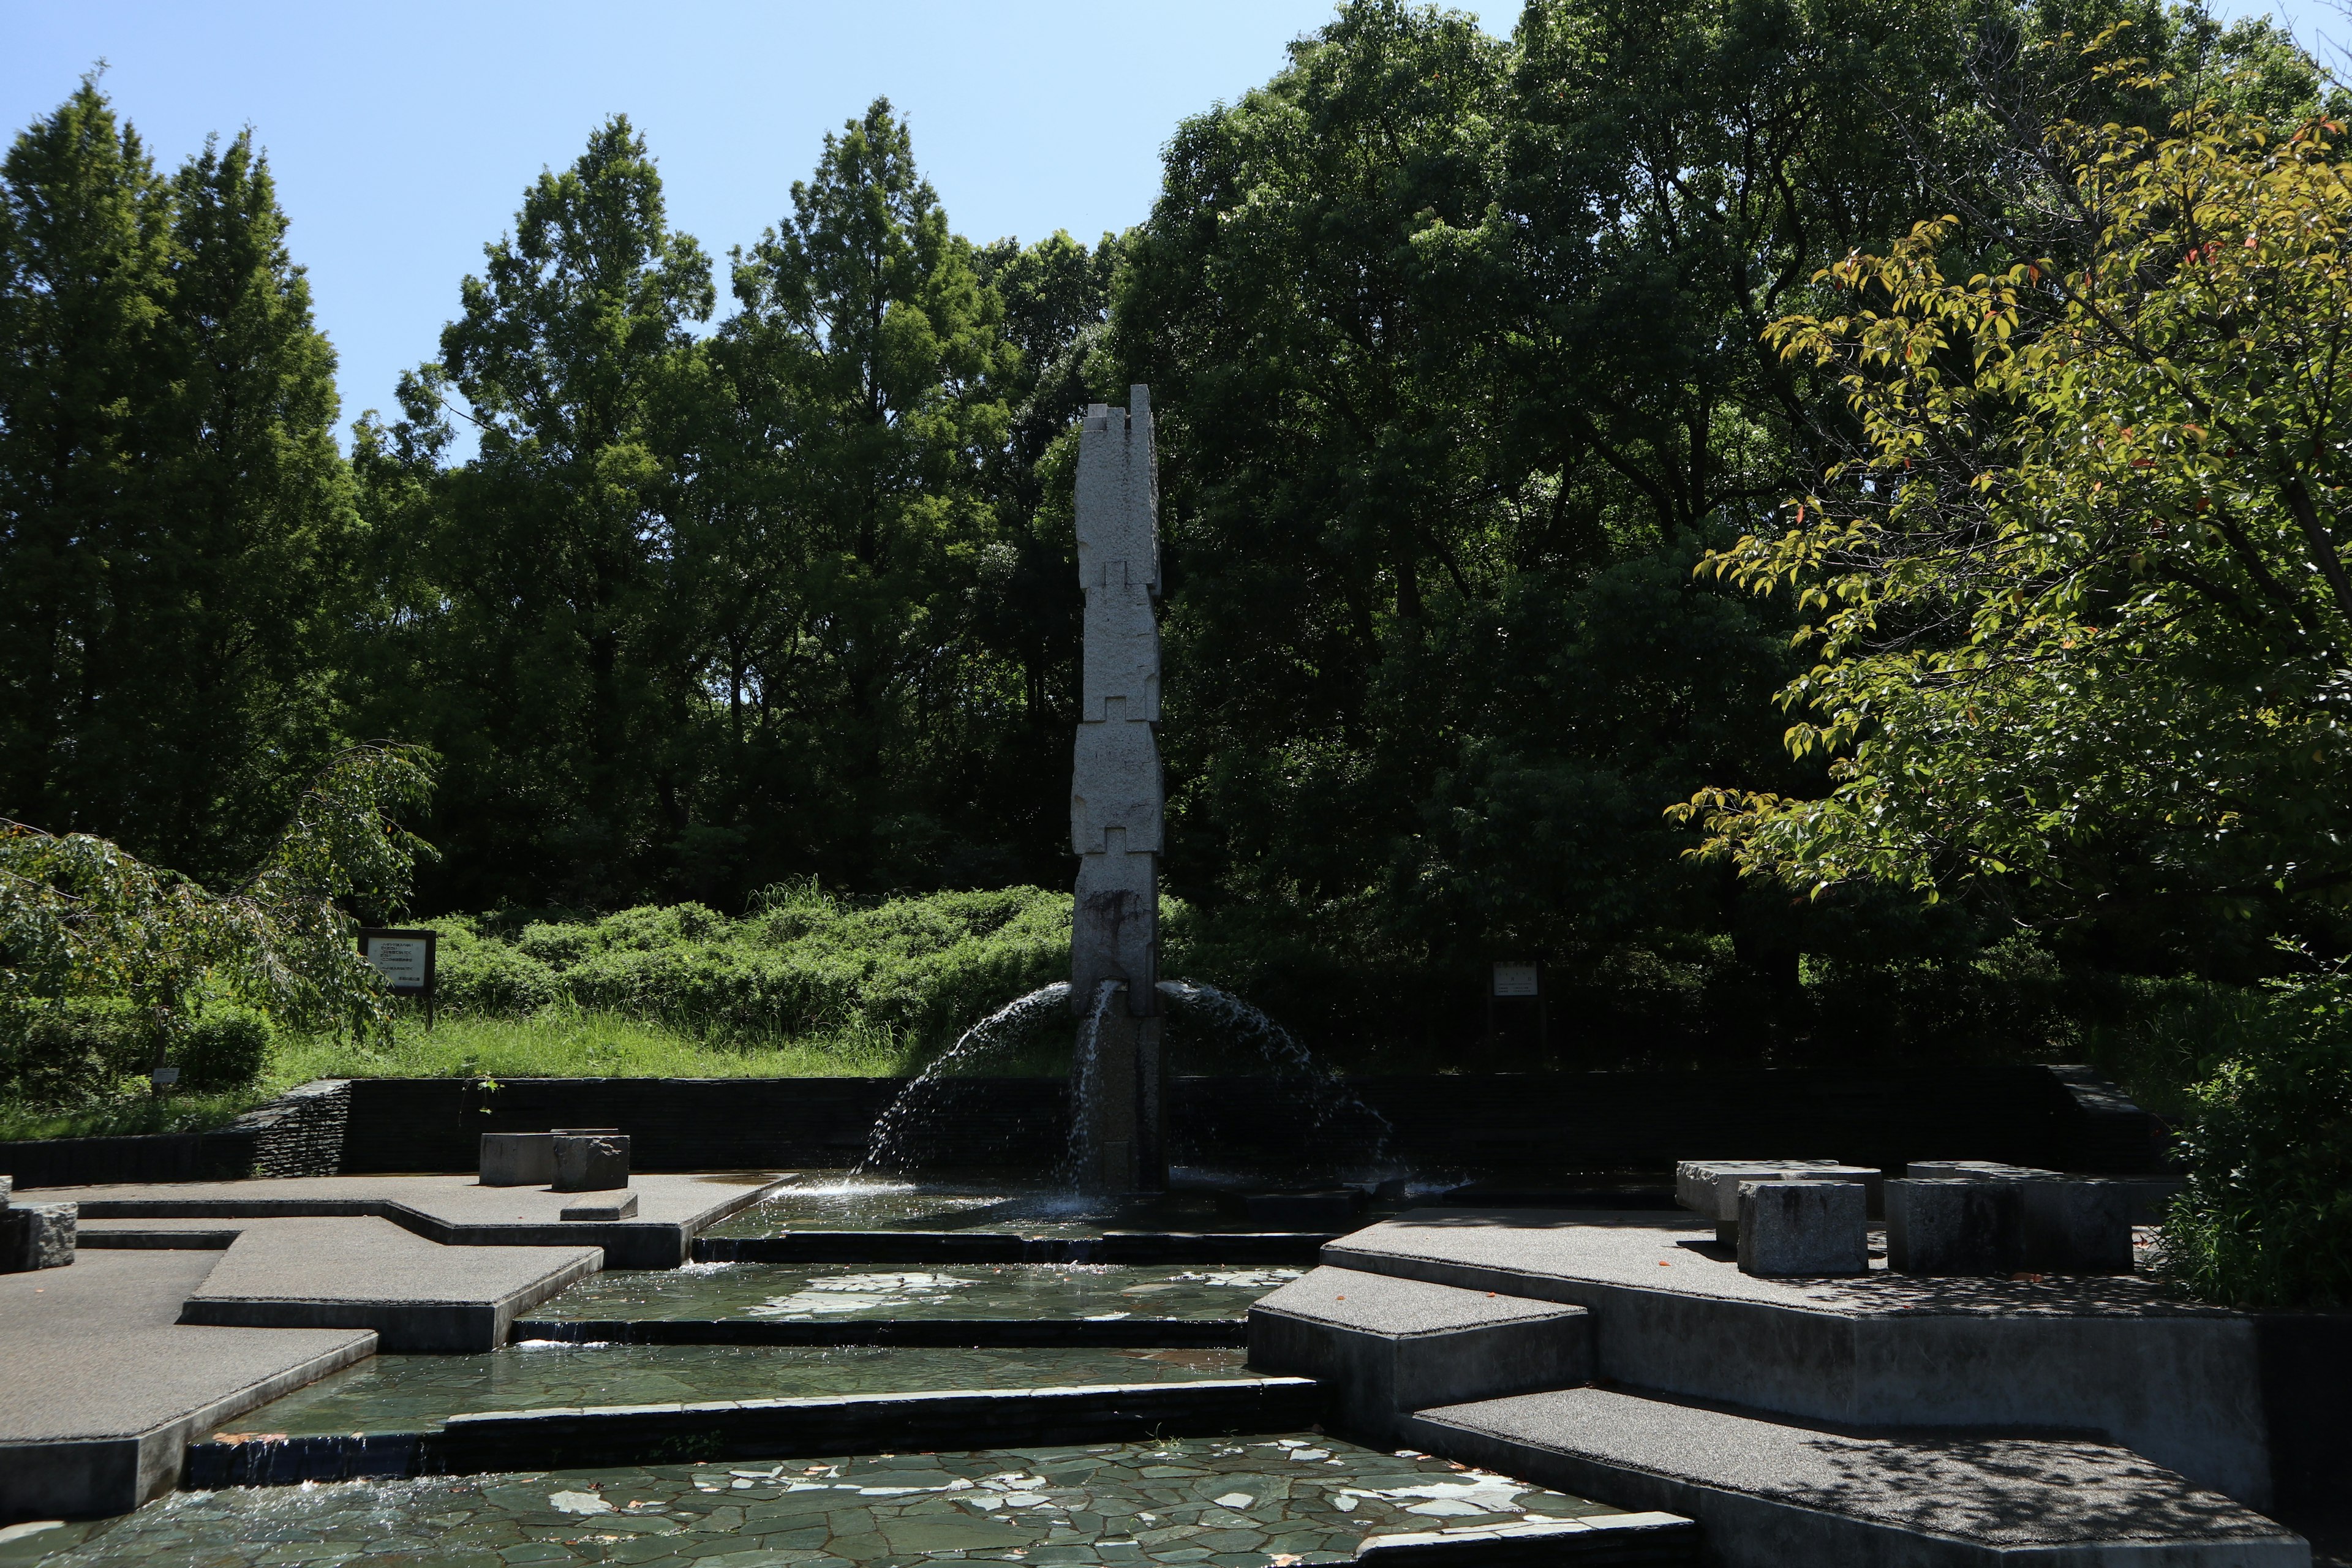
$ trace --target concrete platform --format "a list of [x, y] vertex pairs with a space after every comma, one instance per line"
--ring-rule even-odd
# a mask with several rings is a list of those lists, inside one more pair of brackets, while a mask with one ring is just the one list
[[486, 1352], [504, 1343], [514, 1318], [603, 1267], [603, 1253], [595, 1247], [444, 1246], [426, 1240], [383, 1218], [274, 1218], [249, 1223], [185, 1301], [180, 1321], [189, 1324], [373, 1330], [386, 1352]]
[[362, 1329], [319, 1328], [291, 1331], [186, 1325], [178, 1321], [183, 1303], [220, 1260], [218, 1253], [182, 1251], [84, 1252], [70, 1268], [0, 1278], [0, 1523], [21, 1518], [125, 1512], [173, 1486], [186, 1444], [226, 1420], [373, 1353], [378, 1336]]
[[2251, 1508], [2268, 1506], [2272, 1481], [2255, 1325], [2248, 1316], [2180, 1300], [2147, 1278], [2088, 1276], [2021, 1280], [1871, 1274], [1842, 1279], [1780, 1279], [1744, 1275], [1704, 1221], [1673, 1222], [1650, 1214], [1610, 1219], [1586, 1213], [1444, 1208], [1416, 1210], [1335, 1241], [1322, 1255], [1332, 1266], [1586, 1307], [1593, 1316], [1598, 1376], [1633, 1385], [1860, 1429], [1925, 1426], [2096, 1432]]
[[1328, 1385], [1334, 1429], [1356, 1441], [1389, 1446], [1401, 1438], [1405, 1422], [1418, 1408], [1585, 1383], [1592, 1376], [1591, 1321], [1583, 1309], [1323, 1266], [1276, 1289], [1250, 1308], [1248, 1341], [1253, 1371], [1310, 1376]]
[[1699, 1521], [1713, 1561], [1736, 1568], [2309, 1568], [2310, 1547], [2286, 1529], [2125, 1449], [2084, 1439], [1916, 1436], [1856, 1436], [1607, 1390], [1585, 1387], [1423, 1411], [1410, 1426], [1417, 1447], [1629, 1508], [1667, 1510]]
[[635, 1218], [614, 1222], [564, 1222], [561, 1214], [577, 1196], [543, 1188], [485, 1186], [472, 1174], [373, 1175], [261, 1179], [210, 1183], [129, 1184], [44, 1189], [44, 1199], [79, 1203], [84, 1220], [301, 1217], [376, 1217], [389, 1220], [430, 1240], [451, 1246], [594, 1246], [604, 1248], [607, 1268], [675, 1268], [689, 1259], [693, 1240], [703, 1229], [756, 1202], [781, 1184], [762, 1173], [720, 1174], [642, 1174], [630, 1179], [640, 1205]]

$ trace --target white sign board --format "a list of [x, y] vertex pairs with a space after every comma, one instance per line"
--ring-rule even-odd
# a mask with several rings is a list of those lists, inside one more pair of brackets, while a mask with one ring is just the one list
[[1492, 994], [1496, 998], [1516, 997], [1534, 997], [1539, 994], [1538, 964], [1530, 963], [1497, 963], [1493, 965]]
[[376, 937], [371, 939], [364, 955], [388, 986], [423, 988], [427, 983], [427, 942], [423, 939]]

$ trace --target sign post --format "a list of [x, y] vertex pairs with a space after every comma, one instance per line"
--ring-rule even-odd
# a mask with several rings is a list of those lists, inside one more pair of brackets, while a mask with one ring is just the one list
[[373, 929], [362, 929], [357, 934], [360, 956], [375, 969], [389, 992], [395, 996], [422, 997], [425, 1004], [428, 1031], [434, 1025], [437, 943], [437, 932], [428, 930]]
[[1487, 994], [1487, 1036], [1490, 1046], [1496, 1037], [1496, 1001], [1532, 1001], [1536, 1004], [1539, 1052], [1549, 1054], [1548, 1000], [1542, 983], [1542, 966], [1538, 962], [1520, 960], [1493, 962]]

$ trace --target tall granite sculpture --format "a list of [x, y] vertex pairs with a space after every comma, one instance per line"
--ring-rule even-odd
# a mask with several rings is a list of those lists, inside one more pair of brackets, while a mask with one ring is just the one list
[[1084, 593], [1082, 708], [1076, 737], [1071, 805], [1073, 850], [1078, 857], [1072, 944], [1072, 1005], [1082, 1022], [1073, 1098], [1080, 1183], [1097, 1191], [1160, 1190], [1166, 1184], [1164, 1068], [1157, 983], [1157, 864], [1163, 847], [1163, 793], [1155, 731], [1160, 716], [1160, 657], [1155, 606], [1160, 589], [1156, 476], [1149, 387], [1135, 385], [1126, 411], [1095, 404], [1087, 412], [1080, 436], [1076, 505], [1079, 571]]

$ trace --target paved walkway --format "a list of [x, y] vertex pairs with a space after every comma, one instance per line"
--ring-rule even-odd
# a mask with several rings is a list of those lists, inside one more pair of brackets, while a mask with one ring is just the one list
[[217, 1252], [85, 1252], [69, 1267], [0, 1277], [0, 1518], [125, 1510], [172, 1487], [185, 1443], [231, 1417], [373, 1353], [378, 1338], [370, 1331], [339, 1328], [288, 1330], [186, 1325], [179, 1321], [184, 1304], [221, 1258]]
[[456, 1246], [596, 1246], [604, 1248], [608, 1268], [667, 1268], [688, 1261], [694, 1237], [717, 1222], [757, 1201], [776, 1184], [765, 1173], [654, 1173], [632, 1175], [629, 1189], [639, 1197], [638, 1215], [627, 1221], [564, 1222], [560, 1214], [579, 1197], [543, 1187], [484, 1187], [470, 1174], [373, 1175], [264, 1179], [206, 1183], [128, 1184], [41, 1189], [43, 1200], [76, 1202], [84, 1221], [319, 1216], [385, 1218], [436, 1242]]

